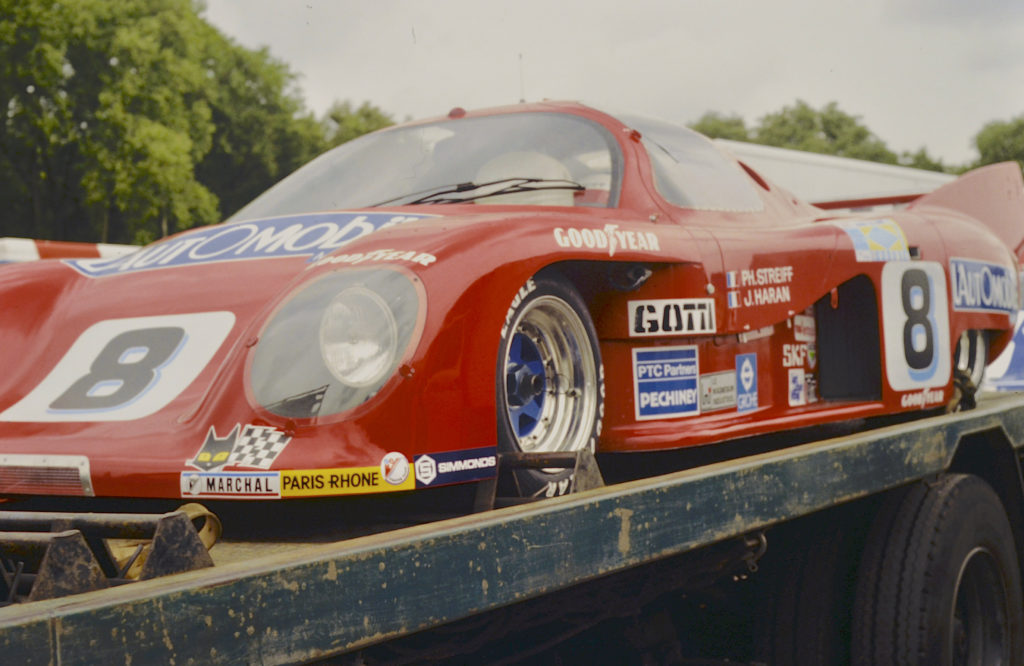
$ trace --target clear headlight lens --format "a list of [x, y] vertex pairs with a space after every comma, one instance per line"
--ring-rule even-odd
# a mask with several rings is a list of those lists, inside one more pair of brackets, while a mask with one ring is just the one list
[[385, 378], [395, 361], [398, 333], [396, 321], [388, 305], [378, 294], [363, 287], [353, 287], [344, 290], [330, 302], [321, 320], [319, 334], [320, 350], [327, 367], [333, 376], [343, 383], [355, 387], [369, 386]]
[[412, 344], [421, 308], [419, 292], [411, 279], [399, 271], [385, 268], [330, 272], [302, 286], [285, 301], [265, 325], [254, 350], [249, 375], [252, 391], [257, 402], [272, 413], [293, 418], [310, 418], [335, 414], [356, 407], [375, 395], [395, 372], [403, 356]]

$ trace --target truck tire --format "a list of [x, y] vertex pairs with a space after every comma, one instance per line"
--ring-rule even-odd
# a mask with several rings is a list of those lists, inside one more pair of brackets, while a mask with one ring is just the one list
[[[501, 334], [496, 373], [497, 420], [499, 452], [545, 453], [595, 450], [604, 409], [604, 378], [596, 332], [585, 303], [574, 288], [557, 273], [549, 272], [536, 275], [525, 283], [511, 303]], [[524, 496], [551, 496], [565, 494], [571, 486], [572, 469], [516, 469], [515, 474], [519, 495]]]
[[768, 535], [768, 543], [783, 544], [773, 550], [770, 544], [757, 575], [761, 577], [760, 604], [756, 619], [757, 660], [769, 664], [816, 664], [842, 666], [849, 664], [851, 637], [850, 630], [857, 569], [866, 530], [864, 502], [840, 507], [792, 525], [784, 526]]
[[993, 489], [978, 476], [950, 474], [933, 483], [917, 483], [906, 490], [893, 492], [878, 514], [865, 545], [854, 606], [852, 664], [859, 665], [916, 664], [942, 666], [965, 664], [1023, 664], [1024, 625], [1020, 569], [1012, 529], [1001, 501]]

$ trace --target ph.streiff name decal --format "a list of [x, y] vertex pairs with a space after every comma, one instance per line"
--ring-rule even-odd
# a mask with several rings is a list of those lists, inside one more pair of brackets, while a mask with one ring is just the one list
[[714, 305], [714, 299], [656, 299], [628, 302], [630, 317], [630, 337], [673, 336], [712, 334], [716, 332]]
[[427, 217], [423, 215], [396, 215], [392, 213], [331, 213], [285, 217], [204, 227], [151, 245], [131, 254], [116, 258], [64, 260], [66, 264], [88, 277], [103, 277], [156, 269], [217, 262], [296, 256], [309, 256], [314, 261], [363, 236], [383, 228]]
[[1003, 312], [1012, 313], [1019, 308], [1017, 275], [1003, 265], [961, 258], [950, 258], [950, 271], [954, 310], [963, 311]]

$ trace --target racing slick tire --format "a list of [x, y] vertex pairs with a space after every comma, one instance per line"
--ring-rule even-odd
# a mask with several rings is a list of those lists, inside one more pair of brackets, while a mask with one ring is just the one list
[[[586, 306], [576, 290], [556, 273], [546, 272], [527, 280], [512, 301], [503, 325], [496, 372], [498, 451], [535, 453], [594, 451], [600, 434], [604, 405], [604, 377], [596, 331]], [[568, 493], [571, 487], [572, 469], [514, 469], [515, 491], [521, 497], [553, 496]]]
[[950, 474], [932, 483], [919, 483], [890, 496], [874, 522], [864, 550], [854, 608], [852, 659], [853, 665], [918, 664], [939, 665], [1024, 663], [1024, 619], [1020, 569], [1012, 530], [1000, 498], [986, 482], [974, 475]]

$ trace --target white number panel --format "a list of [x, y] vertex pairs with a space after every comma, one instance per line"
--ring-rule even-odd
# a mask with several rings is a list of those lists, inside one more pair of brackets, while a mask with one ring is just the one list
[[886, 376], [891, 387], [898, 392], [945, 386], [949, 382], [951, 371], [949, 318], [945, 271], [940, 264], [933, 262], [887, 262], [882, 271], [881, 294], [883, 301], [883, 331], [886, 361]]
[[208, 364], [233, 327], [236, 318], [230, 311], [211, 312], [105, 320], [92, 325], [82, 333], [43, 381], [21, 400], [0, 414], [0, 421], [122, 421], [142, 418], [159, 411], [185, 390]]

